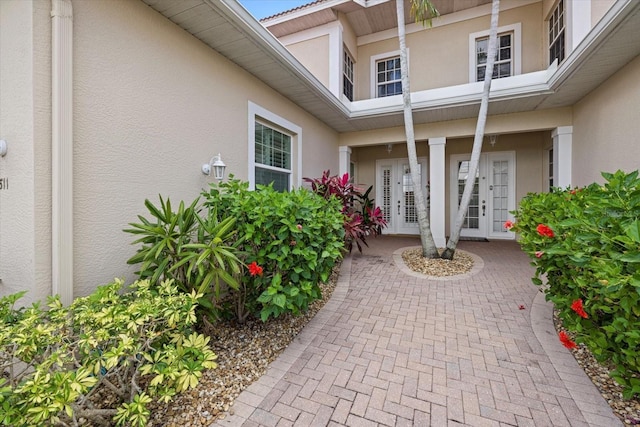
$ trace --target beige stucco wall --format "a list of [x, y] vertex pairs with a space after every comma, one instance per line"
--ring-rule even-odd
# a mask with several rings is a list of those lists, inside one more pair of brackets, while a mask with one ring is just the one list
[[[0, 4], [0, 139], [6, 140], [8, 145], [7, 155], [0, 159], [0, 178], [8, 179], [9, 187], [0, 191], [0, 296], [23, 290], [29, 291], [21, 302], [27, 304], [45, 297], [51, 293], [51, 252], [50, 245], [51, 215], [50, 146], [51, 142], [50, 105], [50, 32], [50, 7], [48, 1], [33, 2], [18, 0], [2, 0]], [[35, 26], [43, 30], [33, 31]]]
[[329, 34], [286, 45], [287, 49], [322, 83], [329, 88], [330, 77], [329, 62]]
[[[338, 170], [338, 149], [336, 133], [263, 83], [227, 60], [138, 0], [99, 1], [75, 0], [73, 4], [74, 20], [74, 87], [74, 295], [83, 295], [118, 276], [131, 280], [136, 267], [126, 265], [126, 260], [135, 253], [134, 236], [121, 231], [140, 214], [148, 217], [144, 205], [145, 197], [157, 204], [158, 194], [171, 198], [175, 207], [180, 200], [191, 201], [215, 179], [201, 174], [201, 165], [220, 151], [229, 173], [243, 180], [248, 178], [248, 107], [250, 101], [302, 128], [302, 171], [295, 171], [294, 182], [301, 176], [319, 176], [324, 169]], [[20, 289], [28, 289], [31, 300], [41, 299], [51, 292], [51, 105], [50, 92], [51, 22], [49, 2], [4, 1], [0, 2], [0, 90], [0, 137], [9, 141], [9, 154], [0, 160], [0, 177], [9, 176], [10, 191], [0, 191], [0, 292], [4, 294]]]
[[596, 25], [600, 20], [613, 5], [617, 0], [591, 0], [591, 23], [592, 27]]
[[76, 172], [75, 181], [76, 247], [76, 293], [85, 293], [97, 284], [123, 274], [130, 277], [133, 269], [125, 265], [126, 259], [133, 254], [132, 236], [121, 232], [140, 213], [144, 213], [143, 199], [157, 200], [158, 194], [170, 197], [176, 202], [181, 199], [190, 201], [214, 179], [201, 174], [200, 166], [220, 151], [228, 172], [244, 180], [248, 175], [248, 101], [253, 102], [302, 128], [303, 175], [319, 176], [324, 168], [337, 169], [337, 134], [253, 77], [213, 51], [141, 2], [134, 1], [98, 2], [88, 0], [75, 2], [76, 107], [75, 150]]
[[357, 38], [348, 20], [344, 14], [340, 13], [338, 16], [338, 18], [342, 27], [342, 37], [344, 46], [346, 46], [348, 50], [355, 62], [355, 67], [358, 68], [358, 55]]
[[[469, 35], [481, 31], [488, 31], [490, 23], [490, 15], [485, 15], [442, 26], [436, 26], [407, 34], [407, 47], [409, 51], [409, 71], [411, 79], [411, 91], [417, 91], [469, 83]], [[526, 73], [546, 69], [542, 45], [542, 3], [532, 4], [503, 11], [500, 15], [499, 26], [505, 26], [521, 22], [522, 39], [521, 72]], [[371, 57], [399, 50], [397, 38], [391, 38], [359, 46], [358, 53], [359, 66], [357, 70], [356, 100], [371, 98]]]
[[633, 61], [620, 70], [603, 84], [574, 106], [573, 153], [572, 184], [580, 186], [596, 181], [602, 182], [601, 171], [612, 172], [619, 169], [630, 171], [640, 168], [640, 124], [638, 120], [638, 111], [640, 111], [640, 79], [640, 57], [636, 57]]

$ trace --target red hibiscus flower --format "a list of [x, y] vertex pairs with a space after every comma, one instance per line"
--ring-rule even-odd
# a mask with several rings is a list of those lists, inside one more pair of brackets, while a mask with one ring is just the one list
[[248, 265], [249, 272], [251, 276], [262, 275], [263, 273], [263, 268], [257, 265], [257, 264], [255, 261]]
[[509, 229], [513, 228], [514, 224], [512, 221], [508, 220], [504, 223], [504, 228], [508, 230], [511, 230]]
[[535, 254], [536, 258], [541, 258], [544, 254], [544, 252], [542, 251], [536, 251]]
[[580, 316], [586, 319], [588, 316], [586, 312], [584, 311], [583, 306], [583, 301], [580, 299], [574, 300], [571, 306], [571, 309], [575, 312]]
[[543, 224], [539, 224], [537, 227], [537, 232], [542, 236], [553, 238], [554, 234], [550, 227], [547, 227], [549, 226]]
[[561, 342], [566, 348], [571, 349], [576, 348], [577, 344], [569, 338], [569, 336], [563, 331], [562, 330], [559, 334], [559, 338]]

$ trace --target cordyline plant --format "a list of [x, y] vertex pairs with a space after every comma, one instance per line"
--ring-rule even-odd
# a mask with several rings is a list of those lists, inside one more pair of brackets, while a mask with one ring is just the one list
[[209, 338], [193, 331], [198, 294], [181, 292], [169, 280], [153, 288], [147, 280], [134, 282], [131, 292], [120, 293], [123, 281], [118, 280], [100, 287], [90, 296], [76, 299], [69, 307], [63, 307], [58, 297], [50, 297], [46, 310], [35, 304], [31, 307], [17, 309], [13, 306], [25, 292], [0, 298], [0, 396], [0, 425], [19, 426], [39, 426], [44, 425], [77, 426], [83, 418], [101, 426], [117, 425], [146, 426], [150, 413], [148, 405], [154, 398], [167, 403], [177, 393], [195, 387], [204, 369], [216, 367], [215, 355], [208, 347]]
[[[515, 224], [508, 222], [504, 226], [519, 233], [521, 246], [532, 259], [536, 270], [533, 282], [544, 287], [547, 299], [553, 302], [563, 322], [564, 327], [574, 335], [577, 342], [584, 343], [599, 361], [612, 364], [614, 368], [611, 374], [624, 389], [625, 398], [640, 394], [640, 181], [638, 171], [627, 174], [619, 170], [615, 174], [603, 173], [606, 183], [602, 185], [595, 183], [580, 189], [554, 189], [551, 193], [529, 194], [523, 199], [515, 215], [517, 220]], [[568, 348], [574, 348], [576, 344], [567, 333], [561, 332], [558, 339]]]
[[371, 186], [363, 193], [350, 180], [349, 174], [345, 173], [342, 177], [335, 175], [330, 175], [330, 170], [325, 170], [320, 178], [303, 178], [306, 182], [310, 183], [312, 191], [326, 199], [334, 197], [342, 203], [342, 212], [345, 217], [344, 221], [345, 237], [345, 247], [351, 252], [354, 241], [360, 253], [362, 251], [361, 243], [367, 246], [366, 237], [379, 235], [387, 224], [380, 208], [374, 205], [374, 200], [370, 198]]

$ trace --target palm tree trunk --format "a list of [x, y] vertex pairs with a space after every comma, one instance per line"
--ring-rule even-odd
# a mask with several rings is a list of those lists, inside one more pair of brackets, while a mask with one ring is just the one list
[[444, 259], [453, 259], [472, 194], [481, 153], [488, 110], [489, 97], [497, 47], [497, 32], [499, 13], [499, 6], [500, 0], [493, 0], [492, 5], [492, 11], [489, 44], [483, 91], [474, 140], [468, 174], [460, 204], [456, 217], [454, 229], [447, 243], [446, 248], [442, 255]]
[[411, 178], [413, 183], [414, 199], [417, 214], [421, 240], [423, 257], [430, 258], [438, 258], [438, 253], [430, 227], [426, 202], [423, 191], [420, 178], [415, 141], [410, 94], [410, 85], [407, 60], [407, 55], [405, 38], [404, 5], [404, 0], [396, 0], [398, 28], [398, 33], [400, 48], [401, 73], [404, 119]]

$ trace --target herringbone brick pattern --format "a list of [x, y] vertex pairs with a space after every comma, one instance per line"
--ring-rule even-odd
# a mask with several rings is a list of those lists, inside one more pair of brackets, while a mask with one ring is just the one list
[[339, 284], [331, 300], [269, 369], [268, 373], [239, 396], [231, 413], [216, 425], [275, 426], [462, 426], [606, 426], [621, 425], [572, 357], [558, 342], [551, 320], [551, 309], [530, 280], [533, 271], [527, 258], [514, 242], [461, 242], [460, 248], [479, 256], [479, 271], [469, 276], [453, 280], [430, 280], [407, 271], [392, 255], [398, 248], [418, 245], [418, 239], [383, 237], [373, 240], [363, 254], [354, 254], [344, 261]]

